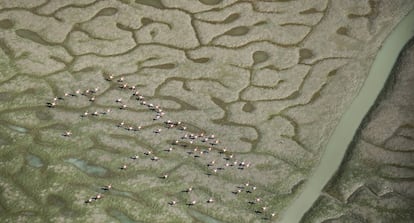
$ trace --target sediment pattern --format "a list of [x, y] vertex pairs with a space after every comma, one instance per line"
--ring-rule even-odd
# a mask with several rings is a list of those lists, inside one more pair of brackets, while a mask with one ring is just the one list
[[413, 114], [414, 106], [414, 92], [411, 86], [414, 84], [414, 66], [413, 62], [414, 56], [414, 39], [412, 39], [401, 54], [386, 87], [383, 91], [381, 97], [377, 99], [377, 104], [366, 117], [361, 129], [349, 151], [348, 155], [339, 172], [331, 181], [325, 189], [323, 194], [303, 219], [303, 222], [413, 222], [414, 216], [412, 210], [414, 206], [414, 118]]
[[[190, 222], [208, 217], [229, 222], [254, 222], [272, 218], [271, 213], [279, 213], [289, 202], [309, 175], [339, 118], [364, 82], [372, 60], [382, 41], [404, 14], [414, 6], [412, 1], [394, 1], [392, 5], [384, 1], [274, 1], [200, 0], [190, 4], [183, 0], [90, 1], [86, 0], [56, 1], [10, 1], [0, 1], [0, 102], [0, 172], [0, 218], [2, 222], [106, 222], [112, 220], [146, 222]], [[215, 134], [220, 140], [220, 145], [212, 145], [214, 151], [196, 158], [192, 147], [207, 149], [206, 142], [198, 141], [193, 145], [170, 145], [184, 134]], [[216, 159], [218, 168], [224, 167], [230, 154], [239, 162], [252, 163], [249, 168], [224, 168], [215, 175], [208, 163]], [[148, 102], [161, 107], [166, 114], [154, 120], [154, 112], [133, 97], [130, 87], [135, 87]], [[166, 129], [163, 122], [169, 119], [182, 122], [188, 130]], [[102, 193], [104, 198], [86, 205], [85, 199]], [[252, 193], [247, 193], [246, 182], [258, 188]], [[193, 186], [193, 193], [181, 192]], [[111, 191], [101, 187], [112, 184]], [[178, 200], [177, 205], [169, 205], [172, 200]], [[97, 87], [97, 92], [84, 92]], [[216, 202], [206, 202], [212, 196]], [[140, 156], [136, 159], [129, 158], [136, 154]], [[218, 152], [227, 147], [225, 154]], [[106, 81], [111, 74], [114, 80]], [[145, 155], [150, 150], [154, 155]]]

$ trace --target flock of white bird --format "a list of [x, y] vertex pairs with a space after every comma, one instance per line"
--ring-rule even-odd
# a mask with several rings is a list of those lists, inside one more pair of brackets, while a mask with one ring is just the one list
[[[196, 133], [188, 131], [186, 125], [180, 121], [167, 120], [162, 123], [166, 129], [176, 129], [183, 132], [182, 136], [171, 143], [171, 147], [162, 151], [171, 152], [174, 150], [174, 146], [178, 146], [184, 148], [193, 147], [187, 153], [195, 158], [208, 157], [208, 153], [217, 152], [222, 156], [225, 161], [221, 167], [216, 160], [208, 161], [206, 165], [208, 166], [210, 171], [206, 174], [210, 176], [231, 167], [243, 170], [253, 165], [247, 161], [240, 161], [236, 160], [234, 155], [226, 148], [221, 148], [217, 146], [221, 143], [214, 134]], [[129, 91], [136, 100], [139, 105], [148, 107], [147, 108], [154, 113], [153, 121], [163, 120], [166, 114], [160, 106], [147, 102], [144, 96], [133, 86], [125, 82], [125, 77], [116, 78], [112, 75], [108, 75], [106, 78], [107, 81], [117, 84], [119, 89], [123, 91]], [[55, 97], [52, 101], [47, 103], [47, 107], [54, 108], [59, 105], [60, 101], [64, 101], [68, 98], [84, 96], [92, 103], [96, 100], [99, 89], [97, 86], [96, 88], [83, 90], [78, 89], [73, 93], [64, 93], [64, 97]], [[252, 193], [258, 188], [246, 182], [243, 186], [237, 185], [235, 190], [230, 192], [236, 195], [243, 192]], [[255, 214], [264, 214], [264, 219], [269, 219], [275, 216], [275, 213], [268, 213], [268, 206], [256, 206]], [[86, 111], [79, 116], [83, 117], [106, 115], [114, 111], [110, 109], [102, 111], [96, 111], [92, 112]], [[119, 128], [123, 128], [127, 131], [140, 131], [142, 126], [129, 125], [123, 121], [116, 125]], [[118, 98], [113, 101], [121, 111], [129, 108], [122, 98]], [[146, 157], [155, 162], [161, 159], [153, 153], [155, 152], [149, 150], [143, 153]], [[87, 199], [84, 203], [91, 203], [104, 197], [104, 193], [100, 193]], [[261, 198], [256, 198], [247, 202], [253, 205], [263, 203]], [[189, 200], [182, 202], [189, 206], [197, 205], [197, 200]], [[109, 191], [114, 187], [110, 184], [100, 188], [104, 191]], [[154, 135], [161, 135], [163, 128], [158, 128], [153, 130]], [[73, 134], [70, 130], [63, 132], [62, 136], [69, 137]], [[172, 199], [168, 204], [174, 206], [181, 202]], [[137, 160], [140, 158], [139, 154], [128, 157], [133, 160]], [[125, 164], [119, 167], [120, 170], [127, 170], [129, 165]], [[212, 204], [216, 201], [212, 197], [204, 202]], [[190, 187], [182, 191], [189, 193], [193, 191], [194, 187]], [[169, 174], [165, 174], [159, 177], [161, 179], [167, 179]]]

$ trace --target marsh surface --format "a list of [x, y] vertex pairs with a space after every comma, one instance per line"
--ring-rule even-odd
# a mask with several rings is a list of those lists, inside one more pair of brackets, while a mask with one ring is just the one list
[[[277, 219], [299, 193], [317, 165], [336, 125], [363, 85], [376, 52], [392, 29], [413, 6], [414, 2], [401, 0], [391, 5], [379, 0], [377, 5], [369, 1], [262, 1], [210, 0], [196, 1], [192, 4], [179, 0], [94, 1], [88, 0], [54, 1], [40, 0], [26, 1], [0, 1], [0, 222], [184, 222], [202, 221], [235, 222], [259, 222]], [[174, 125], [165, 124], [170, 119]], [[108, 184], [114, 188], [105, 189]]]

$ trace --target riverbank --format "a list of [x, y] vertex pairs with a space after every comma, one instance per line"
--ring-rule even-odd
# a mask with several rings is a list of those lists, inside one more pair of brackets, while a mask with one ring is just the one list
[[346, 151], [363, 119], [375, 102], [383, 87], [398, 57], [400, 52], [408, 41], [414, 36], [414, 11], [411, 11], [397, 26], [385, 41], [382, 47], [378, 53], [370, 71], [369, 75], [357, 97], [354, 100], [348, 110], [344, 114], [329, 141], [320, 163], [313, 174], [305, 185], [301, 193], [287, 209], [280, 221], [288, 223], [299, 222], [306, 212], [308, 211], [319, 196], [324, 187], [339, 168]]

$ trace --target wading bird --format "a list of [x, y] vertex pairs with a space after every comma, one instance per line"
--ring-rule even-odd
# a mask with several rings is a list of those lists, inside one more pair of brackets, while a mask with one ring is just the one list
[[56, 106], [58, 104], [55, 102], [48, 102], [47, 105], [49, 108], [52, 108]]
[[114, 77], [113, 75], [108, 75], [110, 76], [107, 76], [106, 80], [108, 81], [112, 81]]
[[168, 204], [172, 206], [177, 204], [177, 201], [173, 200], [168, 203]]
[[104, 190], [108, 190], [112, 189], [112, 184], [109, 184], [103, 187]]
[[192, 200], [191, 202], [187, 203], [188, 206], [192, 206], [196, 204], [196, 200]]
[[193, 191], [193, 189], [194, 188], [190, 187], [185, 190], [183, 191], [186, 192], [188, 193]]

